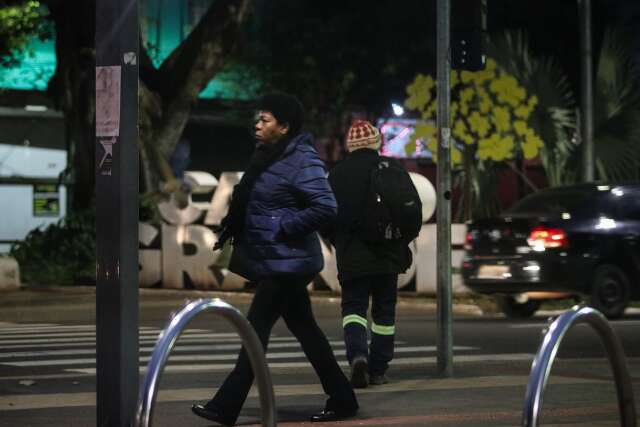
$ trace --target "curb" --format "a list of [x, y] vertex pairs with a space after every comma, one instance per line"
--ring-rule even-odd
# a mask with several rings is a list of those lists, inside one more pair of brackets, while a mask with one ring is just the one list
[[[148, 297], [168, 297], [189, 299], [208, 298], [232, 299], [248, 301], [253, 297], [253, 292], [249, 291], [196, 290], [192, 289], [139, 288], [139, 294], [141, 298]], [[95, 286], [49, 286], [45, 287], [23, 287], [19, 289], [5, 290], [0, 293], [5, 295], [24, 292], [61, 294], [72, 295], [80, 295], [95, 294]], [[423, 295], [407, 296], [399, 294], [397, 305], [403, 307], [421, 308], [431, 311], [437, 311], [437, 302], [435, 297], [426, 299]], [[477, 305], [466, 303], [456, 303], [454, 298], [453, 305], [453, 314], [460, 314], [482, 316], [494, 314], [484, 310]], [[310, 294], [312, 301], [340, 304], [340, 295], [333, 292], [323, 291], [317, 291]]]

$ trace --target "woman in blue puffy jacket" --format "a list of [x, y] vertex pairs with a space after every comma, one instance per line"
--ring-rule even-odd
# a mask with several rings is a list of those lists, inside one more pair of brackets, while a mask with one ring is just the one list
[[[337, 210], [336, 202], [325, 175], [324, 166], [313, 146], [311, 134], [300, 134], [303, 118], [303, 109], [297, 98], [286, 94], [269, 94], [259, 100], [255, 126], [256, 150], [240, 182], [234, 189], [229, 212], [222, 222], [217, 248], [230, 238], [234, 248], [228, 269], [258, 283], [247, 317], [266, 350], [271, 329], [281, 316], [289, 329], [298, 340], [321, 381], [324, 391], [329, 397], [323, 410], [311, 416], [311, 421], [333, 421], [354, 416], [359, 406], [351, 385], [341, 370], [326, 337], [315, 321], [306, 286], [323, 267], [323, 259], [316, 231], [335, 219]], [[224, 425], [234, 425], [255, 377], [246, 352], [243, 347], [233, 370], [213, 398], [204, 405], [196, 404], [191, 408], [195, 414]]]

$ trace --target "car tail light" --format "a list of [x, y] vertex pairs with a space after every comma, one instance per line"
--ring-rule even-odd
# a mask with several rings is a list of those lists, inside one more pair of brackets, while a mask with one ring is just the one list
[[562, 229], [545, 227], [543, 226], [538, 226], [531, 231], [529, 236], [527, 242], [535, 251], [542, 251], [548, 248], [563, 248], [568, 247], [568, 240], [566, 234]]
[[468, 232], [465, 237], [465, 239], [463, 247], [464, 250], [471, 250], [472, 248], [473, 234], [472, 232]]

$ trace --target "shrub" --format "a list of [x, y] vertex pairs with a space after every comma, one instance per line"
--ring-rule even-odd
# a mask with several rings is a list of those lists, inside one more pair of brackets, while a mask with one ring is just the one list
[[43, 229], [38, 228], [30, 231], [24, 240], [11, 246], [10, 254], [19, 262], [22, 282], [33, 285], [54, 285], [95, 284], [95, 255], [96, 249], [95, 226], [95, 212], [91, 211], [71, 213], [58, 222]]

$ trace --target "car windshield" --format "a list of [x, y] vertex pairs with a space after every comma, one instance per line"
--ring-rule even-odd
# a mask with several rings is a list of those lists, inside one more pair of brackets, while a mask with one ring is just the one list
[[563, 213], [568, 213], [572, 214], [582, 207], [589, 198], [593, 196], [593, 192], [587, 190], [573, 189], [557, 189], [552, 190], [542, 191], [529, 195], [518, 202], [505, 213], [505, 215], [539, 214], [550, 215], [559, 215]]

